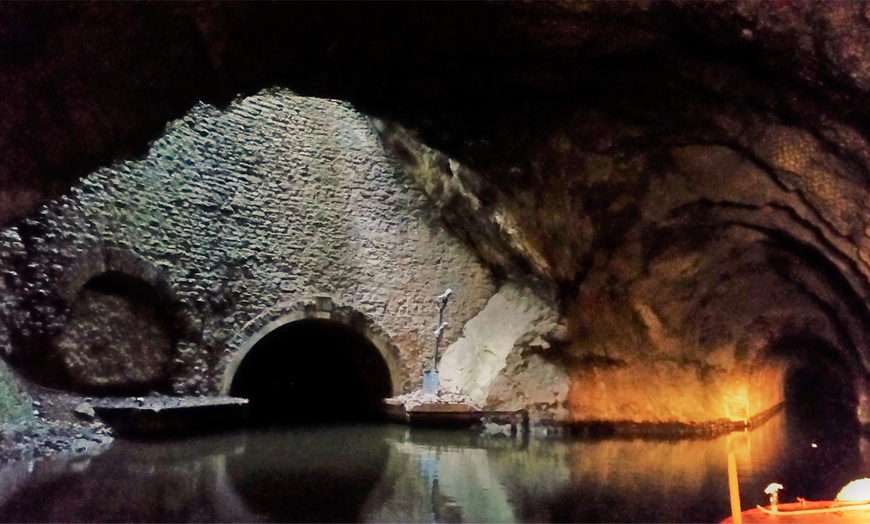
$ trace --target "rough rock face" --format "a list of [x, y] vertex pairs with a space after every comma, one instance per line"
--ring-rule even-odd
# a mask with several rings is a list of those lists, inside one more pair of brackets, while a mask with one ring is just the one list
[[[528, 151], [535, 162], [534, 185], [497, 183], [511, 168], [495, 161], [478, 171], [425, 145], [400, 126], [382, 122], [378, 128], [455, 232], [472, 244], [496, 272], [515, 275], [530, 271], [557, 294], [568, 328], [568, 344], [558, 353], [571, 381], [570, 419], [577, 420], [689, 421], [748, 418], [780, 402], [789, 359], [803, 359], [803, 347], [823, 340], [829, 351], [813, 358], [849, 362], [843, 381], [856, 384], [860, 396], [865, 395], [868, 364], [867, 297], [870, 269], [865, 261], [867, 217], [859, 211], [870, 195], [850, 166], [801, 131], [754, 120], [756, 141], [734, 134], [743, 146], [684, 145], [628, 154], [620, 149], [589, 151], [582, 125], [555, 121], [540, 145]], [[621, 141], [624, 128], [597, 128]], [[791, 352], [773, 352], [783, 338], [791, 340]]]
[[480, 313], [464, 325], [461, 338], [447, 348], [440, 362], [439, 373], [444, 387], [457, 388], [469, 396], [474, 403], [490, 410], [513, 410], [525, 408], [535, 411], [538, 417], [544, 411], [550, 418], [562, 415], [568, 387], [567, 377], [558, 362], [552, 362], [555, 351], [548, 351], [556, 332], [558, 316], [551, 306], [524, 288], [509, 284], [499, 289]]
[[[342, 4], [341, 9], [313, 4], [265, 3], [253, 6], [224, 2], [201, 4], [6, 4], [0, 14], [0, 92], [4, 124], [0, 131], [3, 220], [29, 212], [49, 195], [57, 195], [77, 177], [115, 159], [141, 152], [167, 121], [179, 117], [198, 100], [228, 101], [241, 92], [252, 92], [267, 85], [284, 84], [300, 92], [348, 99], [371, 112], [423, 128], [426, 138], [453, 153], [472, 147], [479, 162], [505, 154], [498, 148], [507, 140], [540, 136], [536, 124], [565, 116], [562, 100], [584, 107], [586, 122], [618, 120], [644, 147], [654, 141], [695, 137], [716, 139], [720, 109], [766, 112], [785, 123], [823, 123], [823, 137], [841, 151], [858, 152], [855, 132], [840, 132], [834, 121], [859, 122], [867, 116], [861, 102], [870, 86], [863, 45], [869, 38], [864, 4], [848, 2], [710, 2], [678, 1], [670, 2], [525, 3], [501, 2], [418, 5]], [[532, 161], [521, 147], [510, 156], [521, 161], [516, 177], [525, 178]], [[525, 125], [508, 125], [520, 115]]]
[[[408, 389], [421, 379], [423, 357], [431, 351], [436, 298], [447, 286], [454, 289], [448, 321], [459, 327], [480, 309], [493, 291], [490, 274], [467, 247], [437, 228], [427, 202], [384, 151], [367, 120], [347, 105], [334, 101], [297, 97], [284, 90], [271, 90], [236, 102], [226, 111], [200, 104], [186, 118], [172, 123], [144, 160], [117, 164], [87, 176], [66, 195], [0, 234], [0, 260], [6, 292], [0, 298], [0, 322], [10, 334], [9, 359], [31, 375], [57, 386], [57, 369], [63, 367], [77, 385], [130, 388], [169, 379], [175, 392], [216, 392], [237, 346], [228, 344], [234, 336], [263, 336], [245, 331], [251, 326], [266, 329], [274, 322], [281, 323], [291, 305], [352, 312], [381, 330], [386, 353], [395, 350], [394, 380]], [[447, 343], [457, 335], [448, 329]]]

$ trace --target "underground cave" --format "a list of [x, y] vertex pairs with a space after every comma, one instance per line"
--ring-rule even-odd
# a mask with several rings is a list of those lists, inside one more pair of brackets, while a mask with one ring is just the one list
[[[729, 515], [727, 451], [734, 455], [743, 509], [767, 503], [764, 485], [780, 481], [783, 497], [828, 500], [849, 479], [870, 475], [870, 307], [870, 129], [867, 7], [857, 2], [670, 2], [312, 3], [0, 3], [0, 443], [0, 521], [717, 521]], [[116, 438], [98, 413], [107, 402], [140, 408], [221, 401], [248, 402], [247, 427], [159, 440]], [[463, 432], [381, 423], [383, 400], [461, 405], [480, 413], [484, 424]], [[437, 368], [441, 390], [434, 398], [421, 396], [422, 376]], [[523, 413], [529, 428], [509, 428], [486, 413]], [[113, 501], [83, 508], [75, 503], [108, 491]], [[111, 484], [118, 467], [128, 480]], [[441, 312], [437, 298], [452, 290]]]

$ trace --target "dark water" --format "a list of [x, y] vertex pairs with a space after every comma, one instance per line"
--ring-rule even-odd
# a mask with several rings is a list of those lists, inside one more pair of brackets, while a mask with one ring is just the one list
[[330, 426], [247, 432], [157, 444], [120, 441], [97, 457], [15, 464], [0, 471], [0, 521], [176, 522], [249, 521], [481, 522], [546, 521], [591, 522], [713, 522], [729, 514], [726, 449], [730, 444], [738, 461], [743, 508], [764, 502], [763, 488], [774, 479], [786, 486], [781, 498], [830, 498], [850, 479], [870, 475], [867, 440], [854, 430], [835, 431], [831, 426], [796, 425], [781, 414], [756, 430], [711, 440], [672, 441], [515, 439], [384, 425]]

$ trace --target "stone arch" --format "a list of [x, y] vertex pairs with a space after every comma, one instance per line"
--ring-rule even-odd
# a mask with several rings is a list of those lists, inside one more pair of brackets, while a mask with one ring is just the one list
[[55, 282], [56, 295], [63, 306], [63, 315], [58, 327], [51, 334], [40, 357], [25, 372], [37, 381], [49, 386], [97, 393], [130, 394], [167, 389], [171, 376], [171, 364], [179, 341], [189, 334], [174, 293], [165, 272], [144, 257], [125, 249], [100, 247], [87, 252], [71, 263]]
[[[847, 264], [843, 253], [804, 222], [778, 210], [700, 201], [675, 210], [656, 226], [643, 231], [638, 248], [629, 243], [620, 254], [622, 261], [639, 260], [637, 273], [614, 266], [606, 276], [619, 275], [623, 283], [613, 289], [610, 299], [617, 303], [633, 300], [647, 304], [680, 343], [665, 339], [654, 348], [679, 349], [681, 357], [692, 356], [715, 372], [699, 380], [700, 390], [725, 407], [722, 415], [733, 420], [760, 420], [783, 402], [782, 386], [788, 374], [787, 362], [765, 354], [766, 349], [777, 345], [782, 338], [799, 332], [805, 341], [813, 337], [826, 341], [827, 347], [844, 361], [850, 373], [843, 380], [861, 385], [868, 375], [868, 343], [866, 295], [867, 285], [858, 268]], [[610, 283], [593, 273], [584, 283]], [[788, 360], [796, 364], [800, 356], [795, 354]], [[864, 396], [856, 384], [859, 400]]]
[[282, 327], [303, 320], [326, 320], [345, 326], [359, 334], [374, 346], [383, 360], [389, 373], [391, 394], [396, 395], [402, 393], [402, 385], [406, 378], [401, 366], [399, 351], [388, 334], [369, 317], [350, 307], [337, 304], [330, 297], [319, 297], [315, 299], [281, 304], [265, 312], [247, 324], [229, 343], [216, 373], [220, 381], [219, 388], [220, 394], [229, 394], [236, 374], [240, 366], [251, 350], [269, 334]]
[[170, 368], [178, 338], [162, 296], [147, 282], [139, 278], [120, 271], [108, 270], [92, 277], [84, 284], [70, 305], [70, 312], [64, 325], [52, 339], [50, 353], [58, 368], [55, 385], [86, 391], [129, 394], [154, 390], [166, 390], [170, 376]]
[[[687, 233], [695, 246], [702, 245], [719, 233], [744, 244], [744, 253], [753, 247], [764, 246], [769, 253], [765, 268], [767, 272], [802, 290], [821, 315], [827, 317], [831, 328], [837, 332], [834, 346], [849, 353], [848, 357], [870, 380], [870, 303], [863, 299], [870, 293], [870, 276], [860, 264], [856, 264], [842, 243], [833, 242], [820, 229], [809, 227], [809, 222], [798, 214], [787, 212], [774, 206], [759, 208], [731, 205], [700, 200], [673, 211], [668, 219], [647, 235], [648, 250], [653, 251], [653, 247], [668, 237], [678, 237]], [[741, 242], [740, 237], [745, 235], [746, 239]]]
[[191, 322], [183, 313], [166, 271], [161, 268], [148, 259], [132, 251], [119, 248], [105, 247], [92, 250], [75, 260], [57, 283], [57, 292], [61, 299], [68, 304], [72, 303], [88, 282], [102, 274], [113, 272], [127, 275], [142, 281], [151, 287], [166, 307], [166, 311], [171, 319], [173, 329], [179, 339], [188, 337], [192, 332]]

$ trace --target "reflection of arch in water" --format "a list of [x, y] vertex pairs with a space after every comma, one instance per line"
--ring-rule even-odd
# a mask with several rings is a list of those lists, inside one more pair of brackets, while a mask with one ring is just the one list
[[377, 432], [373, 438], [372, 427], [338, 426], [289, 431], [252, 433], [247, 436], [243, 453], [226, 457], [226, 480], [246, 509], [269, 521], [296, 522], [359, 522], [364, 504], [384, 474], [391, 450]]
[[16, 472], [16, 490], [0, 500], [0, 522], [253, 522], [259, 520], [246, 506], [227, 479], [225, 463], [227, 458], [243, 453], [238, 436], [221, 436], [164, 442], [159, 445], [130, 441], [119, 441], [100, 454], [84, 458], [59, 456], [47, 459], [28, 475], [26, 471]]
[[[362, 520], [368, 522], [513, 522], [519, 518], [515, 487], [517, 478], [534, 479], [535, 484], [550, 490], [566, 481], [567, 470], [554, 463], [554, 450], [549, 442], [545, 446], [548, 459], [544, 470], [533, 454], [526, 455], [528, 449], [517, 441], [506, 439], [481, 439], [479, 435], [428, 428], [405, 429], [394, 425], [391, 431], [384, 433], [384, 441], [391, 449], [383, 480], [372, 492], [363, 508]], [[524, 458], [518, 461], [516, 451], [522, 451]]]
[[300, 522], [323, 521], [358, 522], [359, 508], [382, 476], [390, 450], [378, 433], [356, 428], [332, 428], [320, 430], [309, 428], [302, 432], [253, 433], [181, 440], [159, 444], [120, 441], [100, 455], [73, 462], [63, 458], [49, 459], [33, 472], [8, 470], [16, 475], [16, 490], [0, 497], [0, 522]]
[[336, 307], [331, 301], [319, 301], [312, 304], [299, 306], [264, 325], [240, 344], [224, 368], [222, 393], [249, 398], [254, 419], [284, 422], [309, 419], [358, 418], [372, 415], [382, 399], [396, 393], [403, 380], [398, 373], [396, 349], [368, 318], [349, 308]]

